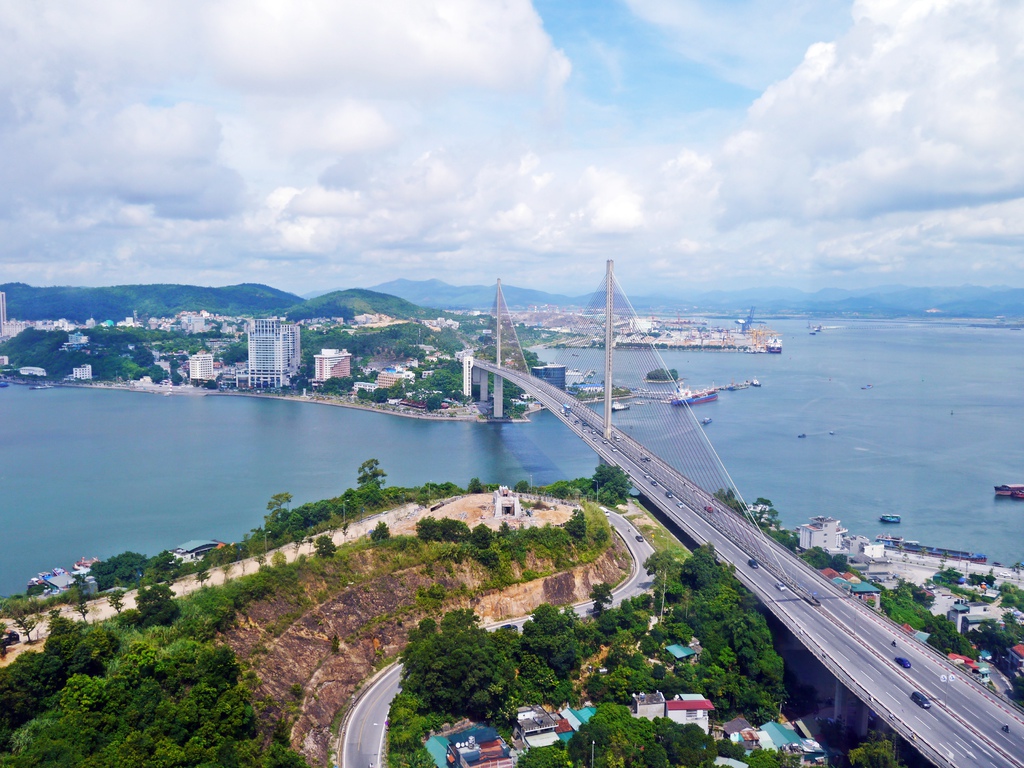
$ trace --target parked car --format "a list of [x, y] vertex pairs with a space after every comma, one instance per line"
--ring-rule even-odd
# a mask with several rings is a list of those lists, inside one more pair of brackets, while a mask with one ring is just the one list
[[0, 645], [7, 647], [16, 644], [20, 642], [20, 635], [12, 630], [9, 630], [0, 640]]

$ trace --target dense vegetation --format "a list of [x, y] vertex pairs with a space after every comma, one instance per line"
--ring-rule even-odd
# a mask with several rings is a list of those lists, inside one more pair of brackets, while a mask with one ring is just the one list
[[69, 340], [69, 333], [61, 331], [41, 331], [27, 329], [0, 346], [0, 353], [8, 356], [13, 367], [36, 366], [45, 368], [48, 378], [62, 378], [71, 374], [73, 368], [87, 363], [92, 366], [94, 378], [108, 380], [134, 380], [148, 374], [156, 382], [166, 378], [166, 373], [154, 363], [154, 357], [147, 346], [156, 341], [172, 338], [170, 334], [136, 328], [97, 328], [89, 330], [90, 342], [88, 349], [61, 349]]
[[[195, 625], [174, 621], [178, 611], [157, 610], [148, 625], [125, 612], [120, 621], [91, 626], [51, 615], [49, 637], [42, 653], [23, 653], [10, 666], [0, 669], [0, 766], [7, 768], [51, 767], [226, 766], [261, 768], [300, 768], [307, 763], [287, 748], [283, 730], [272, 740], [260, 735], [251, 688], [231, 650], [192, 630]], [[156, 602], [177, 606], [167, 597]]]
[[316, 318], [344, 317], [349, 323], [356, 314], [384, 314], [397, 319], [413, 319], [436, 318], [442, 313], [435, 309], [425, 309], [398, 297], [365, 289], [350, 289], [330, 293], [298, 303], [287, 310], [287, 318], [292, 321]]
[[206, 287], [170, 284], [130, 285], [94, 288], [61, 286], [57, 287], [35, 287], [20, 283], [0, 284], [0, 291], [6, 292], [8, 317], [24, 320], [32, 320], [64, 318], [83, 324], [89, 317], [98, 320], [121, 320], [136, 313], [145, 317], [168, 317], [183, 311], [207, 310], [212, 313], [230, 315], [265, 315], [283, 311], [301, 302], [301, 297], [260, 284], [244, 284], [222, 287]]
[[[774, 717], [785, 694], [782, 661], [773, 649], [770, 631], [754, 600], [735, 579], [729, 566], [718, 564], [712, 547], [701, 547], [683, 561], [662, 552], [645, 563], [659, 588], [654, 593], [627, 600], [619, 608], [608, 608], [605, 599], [593, 620], [583, 621], [570, 609], [559, 611], [548, 604], [538, 608], [519, 634], [508, 630], [484, 632], [470, 611], [451, 612], [440, 621], [424, 620], [412, 635], [403, 659], [405, 670], [403, 690], [392, 706], [389, 742], [393, 766], [416, 765], [423, 737], [429, 729], [459, 716], [487, 719], [502, 727], [510, 725], [518, 705], [543, 703], [558, 706], [587, 698], [595, 702], [620, 705], [628, 703], [632, 693], [660, 690], [668, 697], [681, 692], [700, 692], [715, 701], [716, 717], [724, 720], [740, 713], [757, 722]], [[590, 740], [598, 734], [610, 744], [642, 743], [655, 732], [636, 734], [611, 725], [606, 730], [583, 736], [589, 758]], [[698, 663], [676, 662], [664, 649], [671, 643], [687, 643], [698, 637], [703, 648]], [[658, 738], [698, 749], [710, 749], [691, 730], [687, 736], [666, 725]], [[664, 766], [664, 758], [651, 756], [650, 764], [634, 753], [627, 765]], [[618, 708], [607, 708], [609, 722], [625, 723]], [[712, 759], [719, 754], [712, 748], [706, 755]], [[570, 759], [577, 758], [570, 743]]]

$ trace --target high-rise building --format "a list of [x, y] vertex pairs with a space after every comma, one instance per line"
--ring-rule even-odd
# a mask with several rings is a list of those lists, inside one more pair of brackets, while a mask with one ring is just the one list
[[254, 389], [279, 388], [290, 384], [291, 379], [298, 371], [300, 360], [300, 333], [298, 325], [283, 323], [277, 319], [257, 319], [251, 323], [248, 336], [248, 367], [250, 387]]
[[201, 352], [190, 356], [189, 361], [189, 377], [191, 381], [209, 381], [214, 379], [213, 355], [211, 353]]
[[7, 320], [6, 307], [6, 299], [5, 292], [0, 291], [0, 337], [5, 336], [5, 328]]
[[314, 356], [315, 369], [313, 382], [323, 382], [330, 378], [343, 378], [351, 376], [351, 363], [352, 355], [347, 350], [327, 349], [322, 349], [320, 354]]
[[93, 377], [91, 364], [85, 364], [81, 366], [73, 368], [72, 375], [73, 379], [78, 380], [91, 380]]

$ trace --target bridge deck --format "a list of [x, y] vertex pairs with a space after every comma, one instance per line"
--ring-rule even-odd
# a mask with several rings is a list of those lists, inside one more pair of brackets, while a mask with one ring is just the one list
[[[719, 556], [736, 566], [736, 576], [846, 687], [919, 749], [934, 764], [944, 766], [1024, 766], [1024, 720], [1012, 704], [977, 684], [935, 650], [908, 637], [900, 628], [843, 591], [630, 437], [614, 429], [611, 441], [604, 438], [602, 417], [586, 406], [564, 414], [565, 393], [541, 380], [479, 360], [473, 365], [516, 384], [533, 396], [595, 450], [602, 460], [624, 469], [658, 509], [696, 541], [713, 543]], [[933, 701], [930, 709], [921, 709], [909, 699], [913, 691], [921, 691]], [[910, 659], [912, 667], [906, 670], [893, 662], [896, 655]], [[751, 568], [747, 563], [753, 555], [763, 567]], [[941, 677], [953, 674], [956, 682], [943, 685]], [[1000, 729], [1009, 722], [1009, 734]]]

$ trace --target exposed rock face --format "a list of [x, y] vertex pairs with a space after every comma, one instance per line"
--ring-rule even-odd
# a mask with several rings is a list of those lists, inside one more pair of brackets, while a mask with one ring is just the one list
[[[474, 590], [479, 584], [480, 573], [471, 566], [453, 568], [451, 573], [429, 576], [419, 567], [391, 573], [351, 587], [300, 615], [278, 638], [264, 629], [296, 609], [285, 600], [252, 604], [226, 637], [229, 644], [242, 658], [248, 659], [261, 681], [254, 698], [267, 704], [259, 717], [267, 730], [288, 713], [290, 702], [301, 704], [291, 732], [292, 743], [314, 766], [327, 764], [336, 720], [360, 681], [371, 673], [376, 660], [396, 655], [406, 646], [408, 631], [426, 614], [416, 606], [417, 589], [439, 583], [452, 591], [464, 586]], [[485, 623], [525, 615], [544, 602], [562, 606], [586, 600], [593, 585], [600, 582], [617, 583], [630, 569], [629, 555], [617, 539], [614, 545], [592, 564], [506, 589], [447, 601], [439, 613], [462, 607], [474, 608]], [[301, 703], [293, 694], [295, 684], [303, 688]], [[339, 637], [339, 652], [332, 652], [332, 637]]]

